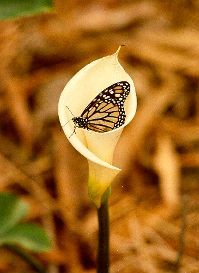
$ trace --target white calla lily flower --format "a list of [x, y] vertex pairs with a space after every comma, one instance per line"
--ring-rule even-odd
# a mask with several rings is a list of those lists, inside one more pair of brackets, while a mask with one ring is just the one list
[[[60, 122], [66, 136], [75, 149], [80, 152], [83, 156], [87, 158], [89, 166], [89, 193], [91, 198], [98, 208], [100, 205], [102, 196], [120, 170], [118, 167], [112, 165], [113, 155], [116, 145], [124, 127], [133, 119], [136, 111], [137, 101], [135, 91], [134, 84], [130, 76], [127, 74], [118, 61], [118, 55], [120, 47], [114, 55], [107, 56], [92, 62], [80, 70], [66, 85], [60, 97], [58, 107], [58, 111]], [[100, 133], [80, 128], [76, 128], [74, 134], [74, 122], [72, 121], [73, 115], [78, 118], [87, 106], [101, 91], [115, 83], [120, 82], [121, 81], [127, 81], [130, 85], [130, 92], [126, 100], [124, 105], [126, 116], [125, 123], [118, 128], [104, 133]]]

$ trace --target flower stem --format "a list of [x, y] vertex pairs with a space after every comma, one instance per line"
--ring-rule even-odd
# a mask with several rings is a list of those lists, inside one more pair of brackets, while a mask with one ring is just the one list
[[99, 228], [98, 235], [98, 245], [97, 264], [97, 273], [108, 273], [109, 271], [109, 218], [108, 205], [108, 201], [109, 193], [108, 195], [107, 192], [104, 195], [105, 197], [99, 209], [98, 210], [98, 224]]

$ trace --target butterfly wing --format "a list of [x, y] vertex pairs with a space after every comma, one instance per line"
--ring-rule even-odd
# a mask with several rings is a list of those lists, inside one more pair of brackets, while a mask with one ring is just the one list
[[101, 133], [110, 131], [123, 125], [125, 121], [125, 116], [126, 118], [124, 107], [124, 103], [130, 91], [130, 85], [127, 81], [122, 81], [112, 85], [105, 89], [93, 99], [89, 105], [85, 109], [81, 115], [82, 118], [87, 120], [87, 127], [86, 129]]

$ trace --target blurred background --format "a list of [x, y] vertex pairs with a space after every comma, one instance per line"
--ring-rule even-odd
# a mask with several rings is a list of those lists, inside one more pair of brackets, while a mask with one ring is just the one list
[[[57, 105], [60, 94], [68, 81], [77, 71], [90, 62], [101, 57], [114, 53], [121, 44], [126, 45], [121, 49], [120, 56], [121, 64], [134, 80], [138, 98], [138, 111], [133, 121], [124, 131], [116, 149], [114, 163], [124, 169], [113, 184], [110, 202], [111, 254], [111, 273], [167, 273], [171, 272], [192, 273], [199, 273], [199, 85], [199, 0], [139, 0], [76, 1], [54, 0], [55, 11], [13, 20], [0, 21], [0, 153], [0, 192], [10, 192], [19, 196], [29, 204], [31, 208], [26, 220], [41, 224], [50, 237], [53, 243], [52, 249], [45, 253], [35, 255], [47, 269], [49, 273], [95, 272], [95, 261], [97, 238], [97, 222], [95, 209], [87, 195], [87, 182], [88, 168], [86, 160], [70, 146], [58, 122]], [[0, 248], [0, 272], [25, 273], [34, 272], [23, 260], [7, 250]]]

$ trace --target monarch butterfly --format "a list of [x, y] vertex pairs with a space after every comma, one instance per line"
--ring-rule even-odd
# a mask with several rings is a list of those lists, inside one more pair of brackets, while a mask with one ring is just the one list
[[125, 119], [126, 117], [124, 107], [124, 103], [130, 91], [130, 84], [126, 81], [120, 81], [108, 87], [98, 94], [90, 103], [84, 110], [81, 115], [77, 117], [73, 117], [72, 120], [75, 126], [74, 129], [74, 133], [77, 127], [101, 133], [107, 132], [120, 127], [125, 123]]

